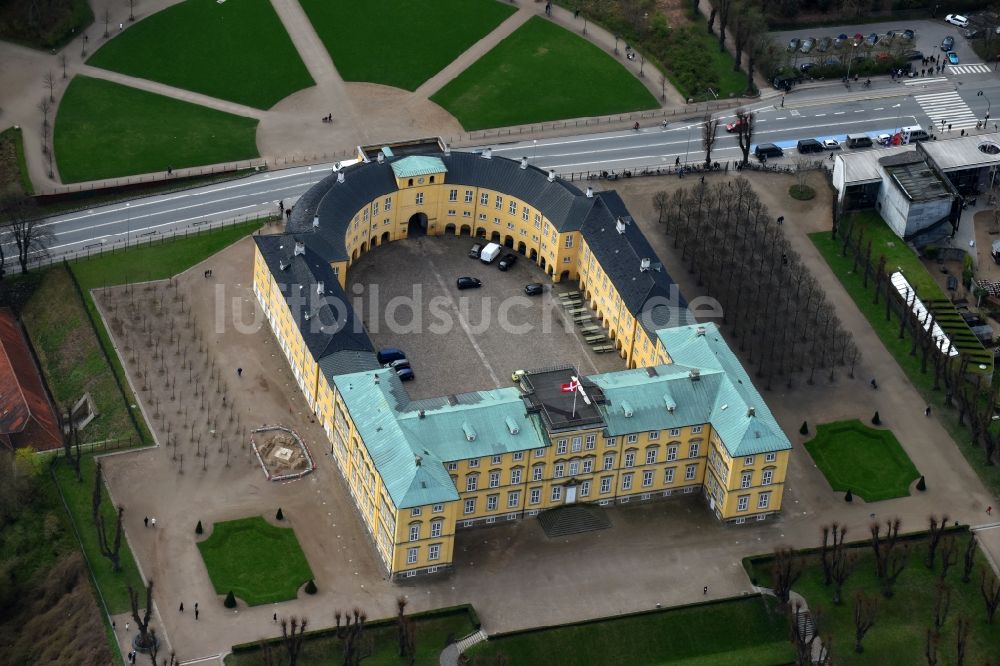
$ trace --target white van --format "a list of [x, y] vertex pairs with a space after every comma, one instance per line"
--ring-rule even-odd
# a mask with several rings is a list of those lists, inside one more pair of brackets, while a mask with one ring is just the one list
[[930, 139], [930, 135], [920, 126], [916, 126], [904, 127], [899, 130], [902, 136], [902, 143], [907, 144]]
[[496, 259], [501, 252], [501, 246], [496, 243], [488, 243], [482, 250], [480, 254], [480, 258], [483, 263], [489, 264]]

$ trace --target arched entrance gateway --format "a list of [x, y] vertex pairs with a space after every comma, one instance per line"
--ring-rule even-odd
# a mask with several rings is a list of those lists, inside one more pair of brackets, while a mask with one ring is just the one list
[[491, 242], [498, 243], [499, 245], [501, 238], [501, 234], [497, 231], [493, 231], [491, 235]]
[[447, 235], [456, 235], [456, 225], [450, 223], [446, 225], [444, 232]]
[[428, 223], [428, 218], [426, 214], [422, 213], [416, 213], [410, 217], [408, 224], [408, 237], [412, 238], [416, 236], [422, 236], [426, 234]]
[[508, 248], [513, 249], [514, 245], [514, 241], [513, 237], [508, 235], [504, 237], [504, 240], [503, 245]]
[[478, 227], [476, 230], [476, 237], [483, 238], [485, 238], [486, 232], [485, 228], [483, 227]]
[[526, 244], [523, 242], [519, 242], [517, 248], [517, 252], [523, 256], [526, 252]]
[[470, 236], [471, 234], [471, 227], [468, 225], [462, 225], [459, 230], [461, 236]]

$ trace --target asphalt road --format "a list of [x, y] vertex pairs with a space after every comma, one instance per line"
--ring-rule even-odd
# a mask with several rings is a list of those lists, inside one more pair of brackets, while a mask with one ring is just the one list
[[[773, 142], [786, 149], [785, 161], [792, 161], [796, 141], [803, 138], [843, 140], [847, 132], [890, 133], [897, 127], [919, 124], [927, 129], [933, 119], [937, 131], [944, 122], [953, 123], [953, 133], [975, 125], [991, 108], [991, 99], [996, 99], [1000, 110], [1000, 80], [992, 70], [950, 72], [896, 83], [881, 77], [868, 89], [854, 83], [849, 90], [840, 82], [823, 82], [802, 86], [784, 97], [751, 105], [758, 115], [754, 143]], [[55, 216], [43, 222], [56, 236], [50, 252], [56, 256], [83, 253], [208, 224], [275, 213], [281, 200], [286, 207], [311, 186], [333, 170], [332, 164], [267, 172], [237, 180]], [[562, 175], [592, 171], [616, 171], [673, 166], [676, 161], [696, 163], [704, 159], [701, 138], [702, 117], [692, 117], [662, 126], [658, 124], [634, 129], [492, 145], [495, 154], [513, 158], [525, 156], [536, 166], [554, 169]], [[713, 151], [713, 161], [735, 160], [741, 157], [736, 138], [722, 128]], [[723, 125], [734, 118], [730, 111], [719, 116]], [[10, 242], [3, 247], [8, 257], [15, 254]]]

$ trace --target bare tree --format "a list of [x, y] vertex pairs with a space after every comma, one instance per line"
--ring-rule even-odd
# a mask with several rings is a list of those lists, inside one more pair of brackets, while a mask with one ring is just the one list
[[975, 562], [975, 558], [977, 543], [976, 534], [970, 531], [963, 557], [963, 569], [962, 582], [967, 583], [971, 581], [971, 575]]
[[988, 624], [992, 624], [997, 608], [1000, 607], [1000, 583], [993, 574], [988, 574], [986, 567], [981, 569], [981, 583], [980, 590], [986, 606], [986, 615]]
[[909, 548], [905, 546], [898, 548], [888, 548], [885, 560], [885, 571], [882, 581], [882, 594], [887, 598], [891, 598], [894, 594], [894, 586], [900, 575], [905, 568], [909, 558]]
[[64, 80], [68, 78], [67, 71], [67, 56], [64, 50], [60, 55], [60, 62], [62, 69], [63, 75], [62, 77]]
[[944, 582], [939, 580], [935, 587], [935, 598], [933, 610], [934, 614], [934, 624], [935, 630], [940, 631], [946, 620], [950, 609], [951, 595], [951, 590]]
[[134, 8], [136, 0], [128, 0], [129, 10], [130, 10], [129, 17], [129, 22], [134, 22], [135, 19], [134, 14]]
[[306, 618], [300, 620], [294, 616], [289, 619], [282, 619], [280, 623], [282, 634], [282, 639], [287, 651], [289, 659], [288, 666], [296, 666], [302, 648], [304, 636], [308, 622]]
[[155, 634], [150, 635], [149, 625], [152, 614], [152, 596], [153, 582], [151, 579], [146, 586], [146, 597], [142, 615], [140, 617], [138, 604], [139, 596], [132, 586], [128, 584], [128, 592], [130, 601], [132, 617], [139, 631], [138, 647], [149, 648], [155, 638]]
[[712, 151], [717, 140], [717, 133], [720, 122], [718, 118], [713, 118], [709, 114], [704, 117], [702, 128], [702, 145], [705, 151], [705, 164], [706, 168], [711, 166], [711, 157]]
[[877, 597], [873, 596], [868, 596], [859, 591], [855, 597], [853, 619], [854, 617], [855, 635], [855, 640], [854, 651], [859, 654], [863, 652], [862, 642], [865, 635], [875, 623], [878, 603]]
[[733, 0], [715, 0], [713, 4], [718, 8], [719, 28], [719, 48], [720, 52], [725, 52], [725, 42], [726, 32], [733, 4]]
[[109, 26], [111, 19], [110, 14], [110, 10], [106, 8], [102, 18], [104, 25], [104, 38], [108, 39], [110, 35], [109, 30]]
[[788, 604], [791, 588], [802, 574], [802, 567], [800, 559], [791, 548], [778, 548], [775, 552], [775, 557], [772, 563], [772, 579], [776, 596], [782, 604]]
[[367, 615], [357, 608], [350, 612], [335, 611], [335, 634], [341, 641], [343, 660], [343, 666], [357, 666], [366, 655], [363, 649], [362, 638]]
[[119, 506], [117, 512], [113, 541], [109, 542], [104, 515], [101, 509], [103, 483], [101, 462], [97, 461], [95, 468], [95, 478], [92, 499], [92, 518], [97, 533], [99, 549], [102, 555], [111, 561], [114, 573], [118, 573], [121, 569], [120, 552], [123, 529], [122, 525], [123, 507]]
[[954, 537], [950, 536], [943, 540], [941, 548], [941, 564], [940, 579], [944, 580], [950, 567], [957, 563], [958, 559], [957, 544]]
[[50, 103], [55, 103], [54, 90], [56, 83], [56, 78], [52, 71], [48, 70], [43, 77], [43, 83], [48, 92], [48, 98]]
[[34, 254], [47, 256], [48, 248], [54, 237], [47, 227], [43, 226], [44, 220], [38, 217], [32, 201], [26, 197], [14, 195], [8, 195], [0, 199], [0, 219], [4, 228], [8, 230], [15, 243], [22, 272], [27, 273], [29, 258]]
[[399, 656], [404, 658], [408, 666], [413, 666], [415, 659], [415, 625], [412, 619], [405, 616], [405, 610], [407, 603], [407, 599], [403, 596], [397, 597], [397, 623]]
[[962, 616], [958, 618], [955, 631], [956, 645], [956, 655], [955, 666], [964, 666], [965, 653], [968, 637], [971, 626], [970, 620], [966, 617]]
[[749, 161], [749, 155], [755, 128], [756, 113], [741, 108], [736, 110], [737, 134], [738, 143], [742, 154], [742, 164], [747, 165]]
[[927, 662], [927, 666], [936, 666], [938, 661], [938, 648], [940, 640], [940, 636], [939, 632], [931, 628], [926, 629], [925, 646], [925, 657]]
[[660, 190], [653, 195], [653, 205], [658, 214], [658, 223], [663, 224], [665, 223], [669, 214], [669, 195], [665, 190]]

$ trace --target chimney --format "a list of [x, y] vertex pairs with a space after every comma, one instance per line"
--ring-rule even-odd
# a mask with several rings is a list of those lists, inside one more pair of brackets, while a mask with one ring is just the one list
[[747, 408], [747, 416], [750, 417], [754, 417], [755, 415], [755, 407], [751, 406]]
[[645, 272], [650, 269], [650, 258], [642, 258], [640, 262], [640, 271]]
[[338, 183], [344, 183], [345, 181], [345, 176], [343, 171], [338, 171], [337, 180]]
[[378, 375], [379, 374], [373, 374], [373, 376], [374, 384], [377, 385], [380, 383], [380, 379]]
[[624, 221], [619, 217], [616, 222], [616, 231], [620, 234], [624, 234], [626, 229], [626, 225]]
[[554, 182], [556, 178], [556, 172], [553, 170], [549, 170], [548, 177], [548, 181], [550, 182]]
[[492, 157], [492, 150], [491, 148], [487, 148], [482, 151], [481, 156], [484, 159], [491, 159]]
[[593, 196], [593, 188], [589, 186], [588, 186], [586, 190], [586, 197], [588, 198], [592, 198]]
[[425, 411], [422, 409], [418, 411], [418, 418], [422, 419], [425, 418]]
[[699, 336], [705, 336], [707, 331], [707, 329], [703, 326], [698, 326], [696, 329], [696, 335]]
[[305, 254], [305, 247], [303, 242], [296, 240], [293, 252], [293, 256], [299, 256]]
[[520, 168], [523, 169], [527, 169], [528, 165], [528, 158], [526, 157], [522, 157], [521, 160]]
[[450, 156], [451, 152], [450, 146], [446, 145], [445, 143], [444, 150], [444, 155], [446, 156]]
[[312, 224], [313, 229], [318, 229], [320, 225], [319, 215], [315, 215], [313, 219]]
[[379, 164], [383, 164], [385, 159], [384, 153], [380, 151], [379, 151], [377, 155], [377, 163]]
[[415, 455], [414, 462], [416, 467], [420, 467], [422, 462], [422, 460], [421, 456], [417, 455]]
[[316, 284], [316, 293], [321, 296], [323, 295], [325, 290], [324, 287], [325, 286], [323, 281], [318, 281]]
[[700, 381], [700, 370], [695, 368], [689, 371], [689, 379], [692, 381]]

